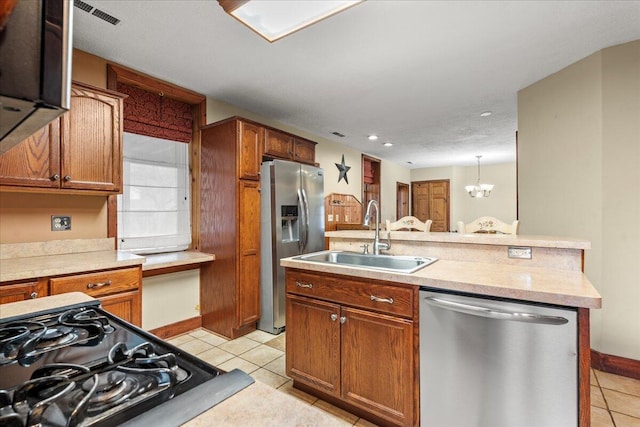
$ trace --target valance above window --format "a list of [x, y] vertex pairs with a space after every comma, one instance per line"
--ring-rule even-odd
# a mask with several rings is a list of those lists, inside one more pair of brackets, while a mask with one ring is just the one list
[[188, 143], [192, 141], [192, 105], [166, 97], [161, 93], [153, 93], [118, 81], [116, 91], [129, 95], [124, 101], [124, 131], [164, 139]]

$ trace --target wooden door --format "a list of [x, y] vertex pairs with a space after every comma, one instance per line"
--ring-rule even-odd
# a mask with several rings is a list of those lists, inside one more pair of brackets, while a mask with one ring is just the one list
[[405, 216], [409, 216], [409, 185], [405, 183], [397, 182], [397, 191], [396, 200], [397, 204], [396, 209], [396, 219], [399, 219]]
[[345, 319], [342, 325], [342, 396], [347, 401], [381, 416], [395, 424], [406, 425], [413, 425], [414, 366], [413, 321], [365, 311], [353, 308], [343, 308], [341, 315]]
[[435, 180], [433, 181], [428, 181], [412, 182], [411, 188], [412, 210], [412, 215], [423, 221], [430, 219], [432, 220], [431, 232], [444, 232], [449, 231], [449, 215], [450, 210], [449, 197], [449, 180]]
[[238, 224], [239, 258], [237, 288], [237, 317], [238, 327], [253, 324], [260, 318], [260, 203], [259, 182], [246, 180], [240, 180], [239, 187], [239, 204], [238, 211], [239, 219]]
[[286, 373], [290, 378], [336, 396], [340, 394], [340, 325], [339, 320], [340, 306], [335, 304], [287, 293], [286, 309], [287, 313], [286, 340]]
[[362, 155], [362, 205], [366, 208], [370, 200], [376, 200], [381, 208], [380, 192], [381, 180], [381, 160], [366, 155]]
[[438, 232], [442, 232], [449, 231], [449, 180], [443, 180], [441, 181], [433, 181], [429, 183], [429, 219], [432, 219], [431, 231]]
[[259, 177], [261, 158], [260, 152], [264, 135], [263, 134], [263, 128], [252, 123], [239, 121], [239, 178], [259, 181]]
[[66, 188], [110, 191], [119, 192], [122, 187], [122, 98], [114, 94], [74, 84], [71, 93], [71, 110], [61, 118], [61, 129], [62, 187]]
[[12, 148], [0, 156], [0, 185], [31, 187], [60, 188], [60, 120], [56, 119], [33, 135]]

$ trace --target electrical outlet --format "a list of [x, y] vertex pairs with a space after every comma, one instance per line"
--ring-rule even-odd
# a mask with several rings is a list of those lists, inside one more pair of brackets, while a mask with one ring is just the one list
[[71, 216], [62, 216], [53, 215], [51, 218], [51, 231], [64, 231], [71, 230]]
[[327, 217], [328, 222], [333, 222], [333, 216], [332, 214], [328, 214], [328, 219]]
[[195, 307], [195, 311], [198, 312], [200, 312], [200, 306], [198, 303]]
[[508, 249], [508, 257], [510, 258], [531, 259], [532, 257], [532, 248], [530, 247], [517, 247], [509, 246]]

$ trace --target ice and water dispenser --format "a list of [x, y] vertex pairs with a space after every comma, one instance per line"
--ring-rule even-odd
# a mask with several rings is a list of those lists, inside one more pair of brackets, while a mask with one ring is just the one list
[[281, 205], [281, 212], [282, 242], [295, 242], [299, 240], [298, 213], [298, 205]]

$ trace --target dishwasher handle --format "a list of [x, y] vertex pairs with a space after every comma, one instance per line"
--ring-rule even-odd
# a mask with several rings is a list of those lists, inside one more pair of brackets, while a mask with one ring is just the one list
[[480, 306], [472, 305], [446, 300], [435, 297], [424, 297], [426, 303], [443, 309], [447, 309], [472, 315], [502, 320], [507, 320], [531, 323], [545, 324], [550, 325], [562, 325], [568, 323], [568, 319], [562, 317], [542, 315], [523, 312], [513, 312], [494, 309]]

